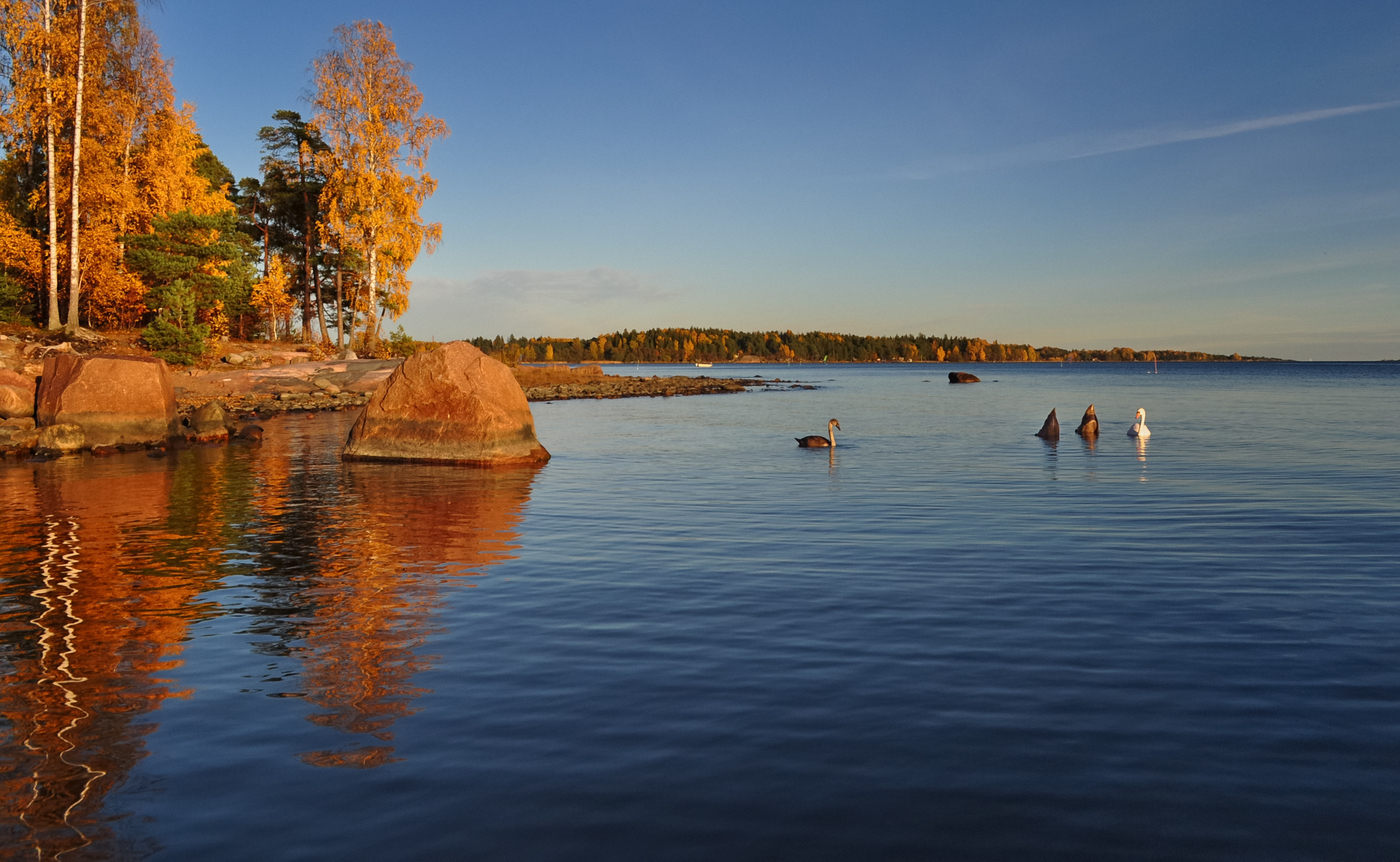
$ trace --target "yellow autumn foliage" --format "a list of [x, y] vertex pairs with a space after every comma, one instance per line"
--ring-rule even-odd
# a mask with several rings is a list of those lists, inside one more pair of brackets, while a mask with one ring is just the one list
[[291, 281], [287, 271], [285, 259], [282, 255], [274, 255], [269, 262], [267, 275], [254, 285], [250, 303], [262, 314], [264, 320], [268, 325], [269, 340], [276, 340], [279, 321], [286, 321], [287, 329], [291, 328], [289, 317], [295, 303], [290, 293]]

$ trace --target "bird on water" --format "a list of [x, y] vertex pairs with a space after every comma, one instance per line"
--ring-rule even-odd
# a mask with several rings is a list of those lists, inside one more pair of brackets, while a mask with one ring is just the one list
[[811, 435], [800, 438], [795, 438], [799, 447], [808, 448], [830, 448], [835, 446], [834, 429], [841, 429], [838, 420], [833, 418], [828, 423], [828, 435], [825, 437], [818, 435]]
[[1151, 433], [1145, 422], [1145, 409], [1138, 408], [1135, 419], [1136, 421], [1128, 428], [1127, 436], [1143, 439], [1150, 437]]

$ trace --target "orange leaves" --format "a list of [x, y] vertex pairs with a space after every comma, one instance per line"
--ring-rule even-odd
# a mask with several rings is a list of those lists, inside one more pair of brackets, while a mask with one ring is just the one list
[[382, 307], [395, 317], [408, 308], [408, 271], [421, 248], [431, 252], [441, 238], [441, 225], [424, 223], [419, 216], [420, 206], [436, 189], [436, 181], [424, 170], [431, 142], [450, 133], [444, 121], [421, 112], [422, 95], [409, 77], [412, 66], [398, 57], [389, 29], [380, 22], [359, 21], [336, 28], [331, 48], [313, 60], [315, 121], [329, 149], [318, 155], [319, 166], [328, 178], [322, 196], [327, 234], [340, 245], [359, 252], [367, 266], [367, 326], [372, 340], [377, 308]]
[[22, 274], [24, 280], [32, 286], [37, 287], [43, 282], [44, 260], [42, 248], [38, 240], [20, 226], [6, 208], [0, 207], [0, 268], [13, 274]]
[[275, 255], [270, 261], [267, 276], [254, 285], [250, 302], [262, 315], [269, 327], [270, 338], [275, 341], [277, 322], [287, 318], [294, 306], [294, 302], [290, 294], [290, 278], [287, 272], [285, 261], [281, 255]]
[[178, 111], [170, 107], [163, 107], [154, 113], [142, 146], [136, 153], [133, 166], [135, 183], [141, 191], [137, 213], [140, 224], [130, 232], [143, 232], [148, 229], [151, 219], [182, 211], [189, 211], [196, 215], [216, 215], [233, 211], [233, 205], [219, 189], [211, 188], [210, 183], [195, 170], [195, 160], [207, 149], [198, 133], [193, 114], [193, 106], [185, 104]]

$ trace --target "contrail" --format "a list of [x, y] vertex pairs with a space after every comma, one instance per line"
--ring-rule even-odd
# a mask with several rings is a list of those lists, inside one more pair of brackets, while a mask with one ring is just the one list
[[947, 159], [935, 169], [910, 171], [903, 174], [905, 179], [926, 180], [950, 174], [1075, 160], [1185, 142], [1211, 139], [1345, 116], [1400, 107], [1400, 99], [1285, 114], [1189, 129], [1141, 129], [1090, 139], [1081, 136], [1041, 142], [983, 155]]
[[1240, 121], [1196, 129], [1176, 131], [1143, 131], [1120, 136], [1117, 141], [1078, 153], [1063, 156], [1057, 160], [1067, 160], [1128, 151], [1182, 142], [1217, 138], [1267, 129], [1392, 108], [1400, 106], [1400, 99], [1294, 113]]

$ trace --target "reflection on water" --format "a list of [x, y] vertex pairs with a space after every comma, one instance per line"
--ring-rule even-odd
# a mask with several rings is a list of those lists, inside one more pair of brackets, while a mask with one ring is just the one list
[[294, 648], [303, 662], [303, 688], [309, 701], [321, 709], [307, 717], [314, 723], [346, 733], [366, 735], [377, 742], [301, 754], [302, 761], [319, 766], [373, 767], [392, 760], [392, 723], [416, 710], [410, 704], [424, 691], [412, 685], [411, 677], [430, 666], [434, 657], [418, 654], [425, 639], [436, 631], [432, 619], [445, 579], [476, 574], [486, 567], [508, 559], [536, 468], [489, 471], [432, 468], [358, 464], [344, 467], [345, 499], [352, 504], [323, 523], [322, 541], [347, 553], [329, 553], [313, 578], [301, 583], [290, 599], [308, 609], [307, 623], [296, 627]]
[[[72, 459], [4, 472], [0, 484], [0, 506], [30, 542], [7, 552], [0, 618], [7, 675], [0, 696], [5, 725], [0, 751], [4, 770], [0, 801], [6, 816], [5, 839], [10, 846], [29, 846], [36, 858], [49, 858], [83, 848], [107, 837], [109, 815], [101, 816], [104, 797], [145, 753], [142, 738], [156, 726], [147, 716], [168, 697], [186, 695], [171, 689], [163, 674], [173, 668], [190, 624], [213, 610], [197, 599], [216, 575], [209, 566], [210, 541], [189, 525], [216, 526], [228, 515], [220, 482], [199, 483], [138, 456], [124, 469], [108, 462]], [[199, 462], [190, 459], [186, 472], [200, 472]], [[193, 493], [200, 483], [214, 493]]]
[[[310, 722], [371, 741], [300, 754], [302, 762], [320, 766], [372, 767], [393, 760], [392, 723], [414, 712], [413, 676], [434, 660], [420, 653], [444, 588], [511, 556], [535, 470], [486, 471], [339, 464], [334, 456], [350, 416], [273, 422], [261, 447], [200, 447], [157, 462], [136, 454], [109, 459], [75, 458], [0, 468], [0, 507], [16, 540], [0, 545], [0, 717], [0, 844], [29, 858], [110, 858], [116, 854], [111, 824], [122, 812], [104, 811], [105, 798], [146, 754], [144, 738], [159, 726], [153, 714], [167, 698], [191, 696], [168, 679], [196, 622], [229, 612], [250, 614], [249, 633], [274, 635], [254, 645], [258, 651], [290, 656], [303, 665], [298, 694], [314, 706]], [[249, 580], [254, 604], [224, 608], [206, 596], [232, 579]]]

